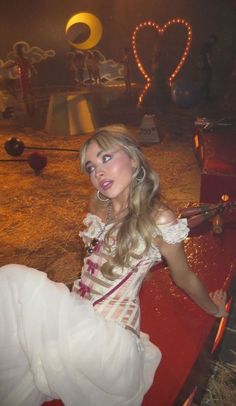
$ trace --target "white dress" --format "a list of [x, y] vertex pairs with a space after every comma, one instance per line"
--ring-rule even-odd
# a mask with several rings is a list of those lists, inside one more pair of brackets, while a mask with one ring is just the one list
[[[137, 262], [129, 269], [114, 269], [118, 276], [115, 281], [107, 280], [101, 273], [99, 268], [103, 261], [102, 255], [103, 249], [100, 243], [100, 249], [85, 259], [80, 280], [76, 281], [72, 292], [63, 284], [50, 281], [45, 273], [20, 265], [11, 264], [0, 268], [0, 406], [39, 406], [46, 400], [58, 398], [67, 406], [141, 406], [144, 395], [152, 384], [156, 370], [161, 358], [160, 350], [151, 343], [147, 335], [139, 331], [139, 308], [138, 293], [143, 279], [150, 268], [155, 262], [160, 261], [161, 257], [157, 247], [151, 247], [149, 254]], [[162, 237], [170, 244], [183, 240], [189, 233], [185, 220], [180, 220], [176, 225], [161, 228]], [[84, 221], [86, 228], [82, 235], [84, 241], [93, 238], [104, 225], [97, 216], [89, 214]], [[140, 250], [143, 242], [140, 238]], [[100, 235], [101, 241], [105, 235]], [[121, 285], [116, 289], [117, 284]]]

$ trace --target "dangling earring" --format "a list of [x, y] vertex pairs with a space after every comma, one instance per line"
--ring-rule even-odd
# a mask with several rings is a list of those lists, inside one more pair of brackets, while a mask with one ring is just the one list
[[139, 184], [143, 182], [146, 176], [146, 171], [144, 167], [142, 165], [139, 169], [139, 170], [136, 176], [135, 175], [135, 179], [137, 183], [138, 184]]
[[96, 194], [98, 199], [99, 200], [103, 202], [106, 202], [110, 200], [111, 199], [107, 198], [98, 191], [97, 192]]

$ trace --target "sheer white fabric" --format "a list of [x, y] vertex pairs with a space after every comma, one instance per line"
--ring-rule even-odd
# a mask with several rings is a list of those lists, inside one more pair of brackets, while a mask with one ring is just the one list
[[160, 361], [161, 355], [157, 347], [150, 343], [148, 336], [143, 334], [139, 339], [131, 332], [112, 321], [108, 321], [96, 312], [89, 301], [71, 293], [63, 284], [54, 283], [47, 279], [46, 274], [27, 267], [13, 264], [0, 268], [0, 406], [37, 406], [47, 399], [60, 398], [66, 406], [134, 406], [141, 405], [143, 397], [152, 383], [155, 371]]
[[[144, 395], [152, 384], [161, 356], [159, 349], [151, 342], [146, 334], [141, 333], [139, 338], [114, 320], [108, 320], [92, 305], [92, 301], [70, 292], [65, 285], [50, 281], [45, 273], [20, 265], [11, 264], [0, 268], [0, 406], [39, 406], [46, 400], [57, 398], [61, 399], [65, 406], [140, 406]], [[142, 264], [126, 289], [122, 291], [123, 295], [129, 294], [129, 298], [136, 300], [138, 307], [138, 292], [144, 276], [153, 263], [160, 260], [161, 256], [157, 247], [153, 245], [147, 257], [142, 258]], [[186, 237], [188, 230], [185, 220], [180, 220], [178, 224], [167, 227], [161, 226], [157, 231], [169, 243], [178, 242]], [[94, 238], [102, 223], [98, 217], [90, 215], [85, 220], [87, 228], [81, 235], [84, 240]], [[100, 270], [97, 268], [97, 278], [102, 278]], [[117, 269], [117, 273], [121, 275], [124, 270]], [[139, 251], [143, 245], [141, 239]]]
[[178, 243], [185, 239], [189, 233], [189, 229], [187, 225], [187, 219], [183, 218], [184, 219], [179, 219], [175, 224], [169, 225], [158, 225], [158, 230], [159, 228], [162, 238], [169, 244], [173, 244]]

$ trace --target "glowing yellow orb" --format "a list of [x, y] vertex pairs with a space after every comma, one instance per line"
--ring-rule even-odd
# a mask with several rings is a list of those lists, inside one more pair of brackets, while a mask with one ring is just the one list
[[78, 13], [71, 17], [67, 23], [65, 31], [67, 35], [68, 31], [73, 25], [81, 23], [85, 24], [89, 27], [90, 33], [89, 37], [83, 42], [78, 44], [68, 40], [69, 43], [74, 47], [81, 50], [85, 50], [90, 49], [97, 45], [97, 44], [100, 40], [102, 36], [103, 30], [102, 25], [99, 19], [94, 15], [90, 13]]

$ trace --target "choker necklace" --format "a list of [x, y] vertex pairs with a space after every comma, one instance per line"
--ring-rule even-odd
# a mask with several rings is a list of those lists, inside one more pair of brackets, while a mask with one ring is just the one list
[[107, 225], [111, 223], [113, 218], [112, 213], [112, 205], [111, 200], [108, 204], [107, 212], [107, 216], [106, 221], [103, 227], [100, 226], [100, 223], [99, 225], [100, 229], [98, 235], [91, 240], [90, 244], [85, 247], [86, 250], [89, 255], [91, 255], [95, 250], [99, 243], [99, 239], [100, 237], [103, 233]]

